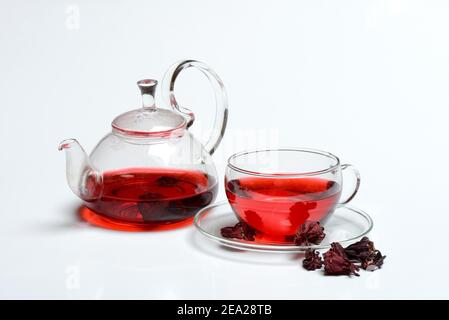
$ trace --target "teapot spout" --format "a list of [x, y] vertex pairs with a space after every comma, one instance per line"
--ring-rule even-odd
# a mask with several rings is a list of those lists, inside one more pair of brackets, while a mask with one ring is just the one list
[[66, 157], [66, 171], [67, 181], [72, 191], [84, 201], [92, 201], [101, 197], [103, 189], [103, 179], [102, 174], [95, 170], [92, 166], [88, 156], [77, 140], [73, 139], [68, 139], [61, 142], [58, 148], [60, 151], [65, 149]]

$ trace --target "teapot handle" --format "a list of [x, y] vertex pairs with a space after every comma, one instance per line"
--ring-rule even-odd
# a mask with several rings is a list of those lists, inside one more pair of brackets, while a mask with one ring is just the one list
[[174, 94], [174, 88], [175, 82], [181, 71], [187, 68], [192, 67], [197, 69], [203, 73], [209, 80], [214, 90], [215, 95], [216, 107], [215, 121], [211, 136], [209, 138], [204, 147], [210, 154], [214, 153], [222, 139], [226, 128], [228, 115], [228, 105], [226, 92], [223, 83], [218, 75], [204, 63], [194, 60], [184, 60], [174, 64], [169, 68], [164, 77], [162, 83], [162, 95], [164, 100], [175, 110], [183, 114], [188, 120], [187, 127], [189, 127], [193, 124], [194, 118], [193, 112], [188, 109], [182, 107], [178, 104]]

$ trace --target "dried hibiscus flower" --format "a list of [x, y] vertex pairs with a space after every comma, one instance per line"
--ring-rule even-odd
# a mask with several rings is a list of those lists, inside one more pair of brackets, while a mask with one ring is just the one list
[[344, 249], [349, 259], [353, 261], [359, 262], [361, 267], [366, 270], [370, 270], [373, 271], [381, 267], [386, 256], [383, 256], [380, 251], [375, 249], [374, 244], [368, 237], [363, 237], [361, 240], [351, 245]]
[[335, 242], [331, 244], [331, 247], [328, 252], [324, 253], [323, 258], [324, 256], [324, 271], [326, 275], [353, 275], [358, 276], [360, 275], [356, 272], [360, 269], [356, 265], [349, 260], [342, 246], [338, 243]]
[[320, 244], [322, 240], [323, 240], [325, 236], [324, 229], [319, 222], [309, 221], [305, 221], [299, 228], [296, 234], [293, 239], [295, 244], [301, 246], [307, 246], [313, 244]]
[[361, 267], [366, 270], [371, 271], [381, 268], [381, 267], [386, 256], [383, 256], [379, 250], [375, 250], [371, 255], [367, 257], [362, 261], [361, 262]]
[[230, 227], [225, 227], [220, 230], [223, 237], [228, 238], [240, 239], [244, 240], [253, 241], [255, 240], [255, 235], [256, 233], [254, 229], [244, 222], [240, 222], [235, 225]]
[[348, 258], [352, 260], [359, 261], [363, 258], [370, 255], [375, 250], [373, 241], [370, 241], [368, 237], [364, 237], [359, 241], [357, 242], [352, 244], [345, 248], [345, 253], [347, 254]]
[[171, 187], [176, 186], [179, 182], [180, 181], [176, 178], [168, 176], [162, 176], [156, 180], [157, 185], [161, 187]]
[[305, 252], [305, 257], [303, 261], [303, 266], [306, 270], [310, 271], [314, 270], [319, 269], [323, 266], [323, 261], [319, 254], [316, 250], [308, 249]]

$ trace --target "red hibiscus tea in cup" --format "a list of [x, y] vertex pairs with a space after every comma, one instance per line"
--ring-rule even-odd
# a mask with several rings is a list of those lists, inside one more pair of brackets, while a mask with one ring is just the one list
[[293, 235], [306, 220], [319, 221], [333, 211], [340, 197], [342, 187], [336, 182], [320, 178], [271, 178], [246, 177], [226, 182], [226, 195], [234, 211], [239, 218], [258, 231], [267, 235], [283, 237]]
[[[356, 168], [348, 164], [340, 164], [339, 158], [325, 151], [301, 148], [303, 149], [275, 149], [248, 151], [235, 154], [229, 158], [226, 170], [225, 183], [226, 194], [229, 202], [239, 220], [244, 222], [256, 230], [256, 239], [287, 243], [305, 221], [322, 221], [330, 215], [338, 205], [347, 204], [359, 190], [360, 176]], [[342, 172], [347, 168], [352, 171], [355, 184], [350, 193], [341, 200], [343, 180]]]

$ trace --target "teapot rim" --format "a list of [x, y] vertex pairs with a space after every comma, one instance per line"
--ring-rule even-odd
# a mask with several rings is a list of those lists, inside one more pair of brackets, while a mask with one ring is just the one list
[[185, 119], [177, 126], [166, 130], [154, 131], [142, 131], [125, 129], [112, 123], [111, 125], [113, 130], [114, 131], [119, 134], [127, 136], [138, 137], [167, 137], [172, 136], [175, 131], [178, 131], [186, 128], [187, 121]]

